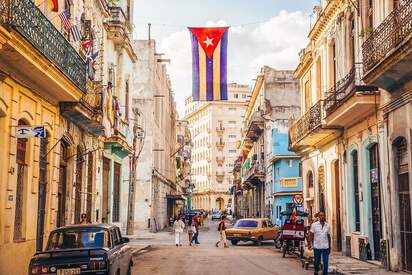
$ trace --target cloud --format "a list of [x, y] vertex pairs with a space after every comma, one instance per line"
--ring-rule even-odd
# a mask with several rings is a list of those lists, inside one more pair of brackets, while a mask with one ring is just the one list
[[[309, 18], [299, 11], [293, 12], [281, 11], [281, 12], [265, 22], [254, 25], [234, 26], [229, 29], [228, 70], [228, 81], [244, 84], [253, 84], [252, 80], [264, 65], [270, 66], [276, 69], [289, 69], [294, 70], [298, 61], [298, 51], [306, 45], [307, 39], [307, 34], [309, 30]], [[183, 30], [171, 34], [163, 39], [160, 44], [160, 50], [172, 61], [168, 67], [168, 71], [170, 75], [179, 113], [183, 116], [184, 110], [184, 99], [191, 94], [191, 49], [189, 31]], [[207, 26], [222, 26], [227, 24], [223, 21], [214, 22], [210, 21], [205, 24]]]

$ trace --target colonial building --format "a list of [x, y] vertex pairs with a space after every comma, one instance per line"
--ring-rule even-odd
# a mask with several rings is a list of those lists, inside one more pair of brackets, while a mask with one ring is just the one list
[[232, 198], [229, 191], [232, 185], [233, 177], [232, 173], [233, 169], [233, 164], [238, 155], [238, 150], [235, 143], [240, 139], [240, 129], [242, 121], [242, 115], [245, 111], [246, 104], [250, 97], [250, 89], [247, 85], [229, 84], [228, 87], [228, 101], [200, 102], [193, 102], [191, 97], [187, 98], [185, 102], [185, 118], [189, 123], [189, 127], [191, 131], [193, 145], [191, 171], [191, 177], [194, 183], [195, 187], [193, 195], [193, 207], [208, 210], [217, 209], [224, 210], [232, 207]]
[[272, 155], [271, 160], [273, 164], [272, 183], [272, 188], [267, 190], [269, 195], [273, 196], [273, 201], [271, 204], [271, 213], [273, 213], [270, 217], [275, 225], [282, 225], [284, 220], [281, 215], [282, 211], [292, 211], [292, 209], [294, 202], [293, 200], [295, 196], [302, 196], [302, 179], [300, 173], [300, 157], [295, 153], [288, 150], [288, 134], [286, 128], [272, 128]]
[[[364, 260], [380, 260], [386, 265], [396, 269], [400, 267], [401, 251], [393, 244], [388, 244], [397, 230], [387, 230], [397, 224], [391, 220], [397, 214], [388, 208], [392, 199], [388, 190], [389, 171], [396, 171], [387, 164], [395, 163], [396, 157], [388, 162], [387, 142], [382, 109], [389, 98], [389, 94], [377, 88], [378, 84], [367, 77], [372, 67], [367, 58], [377, 57], [382, 51], [375, 49], [367, 54], [369, 49], [382, 43], [375, 41], [371, 44], [373, 29], [377, 23], [375, 16], [387, 7], [377, 5], [378, 1], [328, 1], [321, 7], [315, 7], [315, 23], [309, 34], [309, 45], [300, 52], [300, 62], [294, 74], [300, 81], [302, 109], [302, 116], [289, 128], [290, 148], [302, 155], [302, 163], [305, 206], [310, 212], [325, 211], [332, 228], [333, 248], [350, 256]], [[386, 79], [380, 83], [389, 83]]]
[[276, 70], [269, 67], [265, 66], [257, 77], [252, 93], [251, 99], [248, 103], [243, 122], [242, 133], [240, 144], [240, 149], [242, 192], [242, 207], [239, 211], [241, 216], [248, 217], [254, 216], [261, 217], [269, 217], [273, 216], [273, 198], [272, 194], [273, 188], [272, 145], [272, 128], [281, 128], [286, 129], [288, 124], [288, 118], [299, 113], [300, 109], [299, 104], [299, 98], [297, 82], [294, 78], [292, 71]]
[[174, 98], [164, 60], [156, 51], [155, 40], [139, 40], [134, 42], [134, 48], [139, 54], [139, 59], [137, 63], [137, 69], [139, 73], [135, 81], [135, 86], [139, 87], [133, 92], [133, 106], [139, 109], [142, 115], [144, 137], [142, 143], [142, 150], [137, 165], [137, 181], [136, 192], [140, 195], [136, 196], [135, 211], [135, 228], [149, 228], [154, 231], [164, 228], [168, 223], [172, 214], [171, 210], [176, 200], [167, 200], [168, 196], [177, 194], [178, 188], [175, 181], [176, 173], [176, 159], [174, 155], [177, 147], [176, 142], [176, 125], [177, 113]]
[[[123, 190], [128, 190], [128, 184], [124, 185], [129, 176], [125, 159], [131, 151], [126, 132], [120, 137], [122, 124], [126, 130], [128, 108], [119, 109], [114, 106], [128, 106], [128, 82], [133, 83], [133, 63], [137, 56], [127, 44], [131, 18], [130, 1], [119, 1], [117, 5], [109, 6], [106, 2], [60, 1], [58, 13], [51, 12], [47, 1], [3, 1], [0, 5], [0, 69], [1, 73], [0, 88], [0, 118], [2, 154], [0, 168], [0, 203], [2, 207], [0, 211], [0, 274], [26, 274], [29, 260], [35, 251], [43, 248], [49, 232], [56, 227], [80, 222], [80, 213], [86, 213], [90, 222], [120, 222], [121, 213], [120, 206], [126, 196], [121, 196]], [[62, 25], [57, 15], [66, 10], [70, 21], [78, 28], [82, 41], [90, 40], [91, 52], [97, 54], [97, 58], [92, 62], [82, 49], [80, 41], [76, 40]], [[17, 138], [14, 129], [18, 126], [45, 126], [47, 138]], [[119, 151], [122, 156], [108, 165], [104, 158], [110, 158]], [[111, 165], [112, 172], [106, 173], [104, 168]], [[12, 267], [8, 264], [12, 258], [14, 262]], [[47, 35], [37, 33], [42, 29]], [[123, 164], [125, 169], [117, 168], [116, 160], [120, 168]]]
[[[363, 196], [371, 199], [364, 201], [369, 204], [367, 208], [368, 220], [360, 227], [369, 230], [369, 237], [372, 237], [372, 249], [376, 246], [376, 240], [380, 237], [384, 239], [380, 249], [386, 253], [378, 254], [374, 248], [374, 254], [384, 258], [385, 262], [391, 269], [412, 272], [412, 200], [412, 156], [411, 152], [412, 138], [412, 83], [411, 79], [412, 67], [412, 48], [411, 44], [412, 30], [412, 1], [408, 0], [372, 1], [359, 0], [360, 11], [359, 29], [361, 30], [363, 75], [363, 81], [368, 85], [380, 87], [381, 103], [377, 118], [382, 113], [383, 118], [378, 121], [377, 128], [370, 128], [372, 138], [357, 149], [364, 152], [367, 158], [359, 160], [361, 164], [366, 164], [370, 171], [366, 177], [371, 179], [365, 181], [367, 190]], [[376, 158], [377, 153], [381, 158]], [[374, 100], [379, 101], [379, 97]]]

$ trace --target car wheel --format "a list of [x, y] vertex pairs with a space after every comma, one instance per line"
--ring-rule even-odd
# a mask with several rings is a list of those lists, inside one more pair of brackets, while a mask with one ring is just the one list
[[261, 236], [259, 236], [256, 243], [257, 243], [258, 246], [261, 246], [262, 245], [263, 237]]
[[231, 244], [233, 245], [237, 245], [238, 241], [236, 240], [231, 240]]

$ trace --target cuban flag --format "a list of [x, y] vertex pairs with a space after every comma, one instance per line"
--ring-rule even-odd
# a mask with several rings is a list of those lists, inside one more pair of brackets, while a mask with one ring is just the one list
[[192, 66], [193, 70], [192, 74], [193, 82], [192, 93], [193, 101], [212, 101], [227, 100], [227, 54], [228, 32], [228, 27], [196, 28], [188, 27], [191, 33], [192, 45]]

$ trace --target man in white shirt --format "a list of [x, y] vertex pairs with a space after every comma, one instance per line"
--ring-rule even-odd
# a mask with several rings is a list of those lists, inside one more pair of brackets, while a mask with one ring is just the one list
[[328, 265], [330, 249], [331, 240], [330, 235], [330, 225], [326, 221], [325, 212], [319, 212], [318, 215], [319, 220], [313, 223], [311, 226], [309, 234], [309, 249], [314, 249], [314, 255], [315, 275], [318, 275], [320, 268], [320, 262], [322, 257], [323, 265], [323, 270], [322, 275], [328, 275]]
[[175, 245], [177, 246], [181, 246], [181, 236], [185, 227], [185, 225], [181, 218], [182, 217], [177, 217], [173, 225], [173, 227], [175, 234]]

